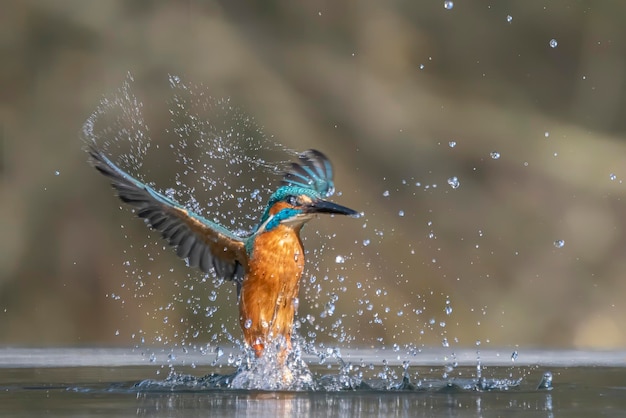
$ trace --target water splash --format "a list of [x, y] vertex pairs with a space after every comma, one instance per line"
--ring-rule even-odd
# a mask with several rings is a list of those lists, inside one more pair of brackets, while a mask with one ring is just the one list
[[537, 387], [537, 389], [551, 390], [553, 386], [552, 387], [553, 376], [551, 372], [547, 371], [543, 374], [542, 378]]
[[[147, 379], [133, 384], [129, 389], [136, 392], [165, 391], [205, 391], [229, 389], [236, 390], [289, 391], [323, 391], [328, 392], [351, 391], [465, 391], [476, 392], [507, 391], [523, 386], [523, 377], [506, 377], [470, 376], [470, 368], [449, 366], [448, 372], [456, 372], [456, 376], [446, 375], [440, 378], [433, 375], [435, 369], [422, 366], [411, 366], [410, 361], [406, 360], [396, 366], [385, 360], [376, 364], [362, 360], [354, 362], [345, 361], [338, 353], [333, 352], [333, 367], [328, 366], [325, 373], [323, 365], [308, 366], [303, 360], [299, 353], [292, 353], [282, 365], [275, 355], [259, 359], [253, 358], [252, 353], [233, 373], [211, 373], [204, 376], [197, 376], [179, 372], [171, 367], [166, 379]], [[551, 389], [551, 372], [545, 372], [539, 383], [532, 387], [536, 389]], [[494, 368], [496, 373], [502, 372]], [[328, 369], [334, 370], [329, 374]]]
[[[199, 377], [170, 369], [168, 376], [164, 379], [147, 379], [134, 384], [128, 389], [134, 392], [168, 391], [175, 392], [194, 390], [201, 391], [224, 390], [303, 391], [307, 392], [318, 391], [330, 392], [351, 391], [387, 391], [480, 392], [507, 391], [521, 387], [523, 382], [522, 378], [463, 377], [459, 376], [438, 378], [430, 376], [428, 369], [411, 367], [409, 361], [404, 361], [401, 366], [391, 366], [385, 361], [381, 364], [340, 362], [335, 373], [320, 373], [320, 369], [312, 371], [301, 359], [291, 355], [284, 367], [277, 367], [276, 363], [262, 359], [243, 366], [233, 373], [212, 373]], [[538, 390], [551, 390], [551, 372], [545, 372], [539, 384], [534, 387]], [[458, 373], [462, 374], [468, 371], [464, 369]]]
[[280, 358], [280, 353], [272, 349], [268, 350], [264, 353], [263, 357], [253, 360], [248, 363], [234, 375], [229, 387], [233, 389], [266, 390], [292, 390], [299, 391], [316, 389], [314, 378], [307, 365], [302, 359], [299, 351], [292, 351], [284, 362]]
[[[159, 262], [161, 253], [167, 251], [156, 233], [141, 249], [130, 247], [123, 252], [128, 256], [123, 265], [129, 282], [115, 299], [124, 305], [134, 299], [138, 308], [146, 312], [151, 323], [131, 335], [139, 350], [144, 346], [162, 346], [166, 355], [157, 354], [158, 350], [141, 350], [151, 364], [172, 364], [176, 359], [175, 350], [195, 351], [214, 358], [213, 365], [224, 361], [237, 370], [234, 374], [213, 375], [195, 379], [171, 369], [168, 378], [160, 383], [174, 386], [223, 387], [244, 389], [333, 390], [364, 388], [403, 390], [437, 384], [416, 378], [410, 380], [408, 364], [401, 372], [387, 365], [373, 375], [375, 367], [343, 361], [336, 344], [347, 345], [361, 337], [359, 330], [364, 327], [381, 329], [380, 335], [365, 342], [388, 351], [390, 359], [403, 354], [417, 356], [423, 347], [421, 339], [431, 332], [448, 348], [458, 341], [446, 324], [453, 321], [449, 296], [426, 291], [415, 296], [413, 301], [397, 306], [393, 290], [379, 284], [380, 278], [376, 274], [359, 280], [349, 279], [352, 253], [336, 255], [334, 264], [324, 270], [319, 263], [322, 253], [332, 251], [333, 233], [314, 232], [325, 242], [321, 248], [312, 248], [300, 295], [306, 302], [306, 309], [298, 314], [294, 323], [294, 350], [282, 365], [270, 356], [258, 360], [251, 357], [241, 339], [237, 320], [235, 287], [215, 277], [184, 268], [181, 274], [177, 265], [164, 272]], [[130, 75], [116, 94], [104, 100], [85, 124], [83, 135], [86, 141], [96, 141], [126, 170], [141, 179], [142, 172], [148, 175], [153, 153], [164, 153], [179, 166], [172, 178], [164, 183], [166, 194], [197, 212], [242, 234], [247, 233], [257, 221], [270, 192], [265, 186], [276, 181], [274, 176], [297, 153], [267, 138], [253, 120], [226, 99], [212, 99], [205, 87], [184, 83], [178, 76], [170, 76], [171, 99], [168, 104], [169, 124], [160, 138], [167, 146], [152, 142], [143, 114], [143, 105], [131, 89], [133, 79]], [[392, 185], [381, 194], [387, 201], [418, 190], [433, 194], [438, 185], [411, 178], [402, 180], [402, 186]], [[362, 228], [372, 234], [359, 241], [366, 250], [377, 251], [379, 244], [395, 231], [366, 224]], [[316, 378], [302, 359], [301, 353], [315, 356], [321, 365], [336, 361], [340, 365], [337, 373]], [[405, 317], [407, 326], [390, 335], [383, 334], [391, 317]], [[351, 295], [354, 311], [338, 314], [337, 304], [342, 295]], [[445, 298], [445, 308], [429, 313], [424, 300]], [[451, 376], [458, 366], [453, 352], [445, 367], [447, 376]], [[344, 324], [348, 314], [356, 318], [357, 329]], [[240, 353], [226, 356], [220, 347], [235, 347]], [[408, 344], [396, 341], [405, 331], [412, 341]], [[398, 218], [411, 219], [413, 212], [398, 211]], [[447, 181], [453, 189], [461, 185], [455, 176]], [[402, 272], [396, 272], [399, 285], [407, 281]], [[478, 376], [476, 382], [463, 382], [465, 386], [477, 385], [482, 376]], [[125, 236], [132, 238], [130, 230], [122, 226]], [[430, 238], [437, 239], [433, 228]]]

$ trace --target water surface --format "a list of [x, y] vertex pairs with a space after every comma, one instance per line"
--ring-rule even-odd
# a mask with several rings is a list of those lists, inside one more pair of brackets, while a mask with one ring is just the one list
[[[559, 417], [626, 416], [626, 352], [540, 351], [520, 351], [514, 363], [508, 351], [480, 351], [480, 369], [477, 369], [477, 352], [472, 350], [455, 352], [457, 367], [449, 368], [450, 351], [426, 350], [409, 358], [368, 350], [352, 350], [342, 353], [343, 362], [366, 365], [369, 375], [363, 377], [364, 385], [342, 390], [262, 391], [180, 383], [200, 382], [208, 376], [228, 376], [235, 372], [235, 368], [216, 362], [214, 356], [192, 353], [170, 356], [170, 362], [161, 364], [140, 352], [122, 349], [1, 349], [0, 354], [0, 416], [162, 416], [278, 416], [298, 414], [317, 416], [446, 416], [450, 417], [511, 415], [523, 417]], [[316, 382], [339, 377], [341, 366], [337, 361], [321, 364], [314, 358], [305, 358]], [[552, 374], [552, 387], [538, 387], [547, 372]], [[396, 377], [381, 378], [385, 370]]]

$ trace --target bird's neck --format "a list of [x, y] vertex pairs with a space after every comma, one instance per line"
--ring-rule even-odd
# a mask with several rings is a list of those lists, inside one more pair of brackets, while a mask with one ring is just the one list
[[245, 245], [248, 256], [251, 257], [256, 243], [261, 241], [274, 240], [278, 241], [287, 239], [290, 240], [295, 238], [299, 242], [301, 243], [300, 232], [304, 224], [304, 222], [297, 223], [285, 224], [280, 223], [276, 226], [270, 229], [266, 229], [263, 223], [246, 241]]

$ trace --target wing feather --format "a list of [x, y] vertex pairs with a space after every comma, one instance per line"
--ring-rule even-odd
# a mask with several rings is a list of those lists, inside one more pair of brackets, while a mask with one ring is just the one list
[[171, 246], [175, 247], [178, 256], [187, 260], [190, 266], [199, 268], [205, 272], [215, 271], [218, 276], [228, 280], [236, 280], [239, 288], [243, 276], [247, 259], [245, 248], [245, 239], [237, 236], [223, 227], [187, 209], [134, 178], [119, 168], [100, 151], [94, 144], [90, 143], [87, 150], [91, 157], [91, 164], [109, 179], [121, 200], [135, 208], [137, 215], [145, 220], [148, 225], [161, 233]]
[[331, 163], [325, 155], [319, 151], [311, 149], [303, 152], [299, 156], [299, 162], [293, 162], [283, 176], [282, 185], [290, 185], [308, 188], [316, 191], [323, 196], [328, 197], [334, 193], [333, 172]]

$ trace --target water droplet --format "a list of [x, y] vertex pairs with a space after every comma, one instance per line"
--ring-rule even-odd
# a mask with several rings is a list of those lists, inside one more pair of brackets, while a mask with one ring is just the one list
[[457, 177], [455, 176], [448, 179], [447, 182], [453, 189], [458, 189], [456, 188], [460, 187], [460, 183]]
[[450, 141], [448, 144], [450, 148], [454, 148], [457, 144], [456, 141]]
[[405, 213], [404, 212], [403, 210], [400, 210], [398, 213], [399, 216], [402, 217], [403, 217]]
[[449, 342], [447, 338], [443, 338], [442, 342], [442, 346], [445, 348], [448, 348], [450, 346]]
[[506, 17], [506, 21], [509, 23], [511, 23], [513, 19], [514, 18], [510, 15], [507, 15]]
[[252, 320], [250, 319], [246, 319], [246, 321], [244, 323], [244, 328], [249, 329], [252, 325]]
[[383, 193], [384, 198], [385, 197], [388, 197], [390, 194], [391, 193], [387, 190], [386, 189]]
[[444, 310], [447, 315], [452, 315], [450, 314], [454, 311], [453, 310], [452, 306], [448, 305], [447, 304]]
[[444, 0], [444, 8], [448, 10], [451, 10], [454, 6], [454, 2], [450, 0], [446, 0], [445, 2]]
[[554, 246], [557, 248], [563, 248], [565, 244], [565, 241], [561, 239], [559, 240], [554, 241]]
[[490, 153], [491, 158], [495, 160], [500, 158], [500, 156], [501, 156], [499, 152], [495, 151], [494, 151]]
[[177, 84], [180, 84], [181, 81], [179, 76], [174, 75], [170, 75], [169, 78], [171, 85], [174, 86]]
[[613, 173], [611, 173], [609, 177], [611, 181], [613, 181], [617, 179], [617, 176]]
[[335, 305], [332, 303], [330, 302], [326, 304], [326, 308], [325, 312], [322, 312], [321, 317], [331, 316], [333, 315], [335, 310]]
[[337, 264], [341, 264], [345, 263], [345, 258], [343, 256], [339, 255], [337, 255], [335, 261]]
[[552, 373], [550, 371], [546, 371], [543, 375], [541, 380], [538, 386], [538, 389], [552, 389], [552, 385], [553, 377]]
[[370, 244], [370, 240], [368, 239], [364, 239], [363, 242], [363, 246], [368, 246]]
[[115, 333], [116, 336], [119, 336], [120, 335], [120, 331], [118, 330], [116, 330]]
[[514, 362], [515, 362], [515, 361], [518, 357], [518, 353], [519, 352], [515, 351], [511, 354], [511, 361]]
[[551, 135], [550, 134], [547, 130], [544, 134], [544, 137], [547, 138]]
[[554, 38], [549, 41], [549, 44], [551, 48], [556, 48], [558, 45], [558, 41]]
[[56, 170], [55, 170], [54, 174], [56, 175], [54, 176], [59, 176], [60, 175], [60, 171]]

